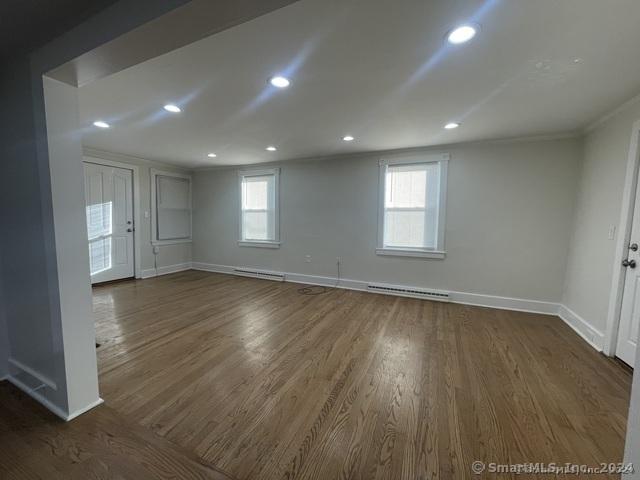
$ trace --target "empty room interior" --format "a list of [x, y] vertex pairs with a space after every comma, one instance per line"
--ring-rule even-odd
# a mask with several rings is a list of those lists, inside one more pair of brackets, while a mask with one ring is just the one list
[[[19, 42], [20, 22], [35, 22], [22, 36], [35, 38], [28, 46], [0, 48], [2, 174], [0, 180], [0, 479], [320, 479], [640, 478], [640, 391], [637, 348], [640, 325], [640, 61], [640, 3], [634, 0], [276, 0], [144, 2], [132, 1], [65, 2], [9, 2], [2, 12], [7, 28], [1, 42]], [[42, 24], [36, 42], [36, 12]]]

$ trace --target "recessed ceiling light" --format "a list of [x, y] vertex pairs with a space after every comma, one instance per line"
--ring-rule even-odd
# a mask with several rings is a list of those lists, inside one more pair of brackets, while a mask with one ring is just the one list
[[347, 135], [343, 137], [343, 140], [347, 142], [350, 142], [354, 140], [354, 137], [350, 135]]
[[111, 126], [107, 123], [103, 121], [95, 121], [93, 124], [94, 126], [105, 129], [110, 127]]
[[266, 146], [266, 150], [272, 152], [274, 152], [278, 149], [274, 146], [268, 146], [267, 148]]
[[290, 84], [290, 80], [285, 77], [281, 76], [275, 76], [270, 79], [271, 86], [272, 85], [278, 88], [287, 88]]
[[218, 156], [214, 153], [208, 153], [207, 157], [211, 158], [215, 158]]
[[444, 128], [447, 129], [455, 129], [459, 127], [460, 125], [459, 123], [455, 122], [449, 122], [451, 123], [447, 123]]
[[477, 31], [477, 27], [472, 25], [466, 24], [457, 27], [451, 31], [449, 33], [447, 37], [448, 42], [452, 44], [460, 44], [465, 43], [472, 39], [476, 35]]
[[164, 108], [165, 110], [172, 113], [180, 113], [181, 111], [181, 109], [177, 106], [173, 104], [168, 104], [164, 106]]

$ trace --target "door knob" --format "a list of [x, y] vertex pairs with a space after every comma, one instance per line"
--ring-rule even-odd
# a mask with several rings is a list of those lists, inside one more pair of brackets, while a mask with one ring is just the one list
[[622, 261], [622, 266], [632, 268], [632, 269], [636, 267], [636, 263], [635, 260], [630, 260], [626, 259]]
[[127, 228], [127, 232], [133, 232], [133, 229], [131, 228]]
[[637, 243], [633, 243], [629, 245], [629, 248], [630, 250], [635, 252], [638, 251], [638, 245]]

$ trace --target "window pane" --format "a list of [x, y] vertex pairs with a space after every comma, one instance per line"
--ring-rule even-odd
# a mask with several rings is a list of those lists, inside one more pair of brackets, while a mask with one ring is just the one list
[[245, 177], [243, 184], [243, 209], [254, 209], [263, 210], [268, 208], [269, 198], [269, 188], [272, 177], [270, 176], [260, 176], [258, 177]]
[[271, 174], [267, 175], [245, 176], [242, 180], [242, 239], [247, 240], [275, 240], [275, 176]]
[[268, 216], [268, 212], [264, 211], [247, 211], [243, 213], [243, 227], [244, 239], [249, 240], [270, 240]]
[[157, 188], [158, 206], [162, 208], [173, 209], [189, 209], [189, 195], [190, 185], [189, 180], [183, 178], [163, 176], [158, 175], [157, 178]]
[[191, 234], [190, 186], [189, 180], [182, 178], [158, 175], [156, 178], [157, 209], [156, 214], [157, 230], [156, 235], [158, 240], [164, 240], [183, 239], [190, 238]]
[[440, 166], [436, 163], [393, 165], [387, 166], [385, 177], [384, 222], [383, 242], [384, 246], [395, 247], [420, 248], [437, 248], [440, 177]]
[[410, 166], [389, 167], [386, 176], [386, 193], [385, 206], [388, 208], [425, 208], [426, 198], [427, 171], [425, 165], [408, 165]]
[[158, 240], [169, 240], [190, 238], [191, 228], [191, 214], [190, 210], [183, 210], [163, 209], [159, 208], [157, 218], [158, 226], [158, 230], [157, 234]]
[[384, 243], [388, 246], [401, 247], [424, 248], [433, 247], [433, 245], [425, 245], [425, 214], [423, 210], [411, 211], [386, 210], [385, 215], [385, 222]]

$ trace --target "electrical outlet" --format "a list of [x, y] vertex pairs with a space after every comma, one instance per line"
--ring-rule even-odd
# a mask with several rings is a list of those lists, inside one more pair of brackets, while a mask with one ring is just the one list
[[312, 259], [312, 256], [310, 255], [305, 255], [305, 262], [307, 263], [311, 263]]

